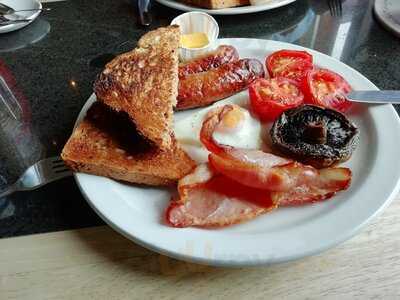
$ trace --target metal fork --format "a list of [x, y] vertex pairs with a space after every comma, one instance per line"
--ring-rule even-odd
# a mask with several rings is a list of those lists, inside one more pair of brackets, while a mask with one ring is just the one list
[[341, 17], [342, 15], [342, 0], [328, 0], [328, 4], [331, 16]]
[[57, 156], [41, 160], [36, 163], [28, 168], [16, 182], [2, 191], [0, 191], [0, 198], [15, 192], [18, 191], [22, 191], [33, 190], [53, 181], [72, 175], [72, 173], [65, 165], [61, 158]]

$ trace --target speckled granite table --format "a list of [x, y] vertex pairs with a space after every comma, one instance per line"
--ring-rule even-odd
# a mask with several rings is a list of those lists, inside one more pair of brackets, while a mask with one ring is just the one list
[[[62, 2], [45, 3], [53, 10], [44, 13], [31, 25], [17, 32], [0, 35], [0, 72], [16, 96], [22, 113], [19, 122], [10, 122], [0, 106], [0, 188], [13, 181], [24, 168], [40, 158], [57, 154], [69, 136], [78, 112], [92, 92], [92, 82], [102, 66], [112, 55], [126, 51], [134, 46], [138, 38], [147, 30], [137, 25], [134, 1], [114, 0], [70, 0]], [[362, 0], [346, 0], [344, 4], [342, 17], [331, 17], [326, 0], [299, 0], [291, 5], [270, 11], [249, 15], [216, 17], [220, 24], [222, 37], [250, 37], [286, 41], [315, 49], [338, 58], [361, 72], [382, 89], [400, 89], [400, 41], [382, 28], [375, 20], [372, 13], [372, 1]], [[101, 221], [87, 205], [72, 178], [66, 178], [35, 191], [15, 194], [0, 200], [0, 237], [7, 237], [99, 225]], [[154, 22], [149, 29], [168, 24], [180, 12], [157, 5], [153, 6]]]
[[[400, 202], [397, 198], [379, 218], [375, 219], [357, 236], [341, 245], [322, 254], [283, 264], [256, 268], [229, 269], [208, 267], [176, 261], [137, 246], [106, 226], [93, 226], [103, 224], [86, 203], [72, 178], [66, 178], [35, 191], [15, 194], [0, 200], [0, 299], [277, 299], [400, 299], [400, 248], [398, 216], [400, 212]], [[69, 135], [77, 115], [92, 91], [92, 83], [96, 75], [110, 58], [133, 47], [136, 41], [146, 30], [138, 26], [132, 2], [121, 0], [69, 0], [64, 2], [45, 3], [53, 10], [42, 14], [38, 20], [21, 31], [0, 36], [0, 75], [13, 92], [17, 101], [6, 108], [0, 100], [0, 189], [17, 178], [24, 168], [40, 158], [58, 154]], [[382, 89], [400, 89], [400, 41], [382, 28], [372, 16], [372, 0], [345, 0], [342, 17], [331, 17], [326, 0], [298, 0], [294, 4], [268, 12], [241, 16], [218, 17], [222, 37], [251, 37], [285, 41], [316, 49], [343, 61], [361, 72]], [[168, 24], [179, 12], [155, 4], [152, 28]], [[16, 118], [9, 118], [10, 111], [15, 112]], [[15, 237], [34, 233], [44, 233], [27, 236]]]

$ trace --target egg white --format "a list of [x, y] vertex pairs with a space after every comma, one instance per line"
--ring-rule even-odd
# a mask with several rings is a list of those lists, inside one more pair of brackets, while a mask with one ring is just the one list
[[[259, 120], [252, 116], [250, 112], [246, 109], [247, 103], [240, 103], [240, 109], [244, 117], [240, 125], [228, 131], [220, 131], [216, 130], [213, 135], [216, 141], [222, 144], [233, 146], [237, 148], [256, 149], [262, 149], [264, 145], [262, 137], [263, 127], [259, 121]], [[208, 111], [222, 105], [216, 105], [198, 110], [192, 114], [185, 118], [175, 122], [175, 135], [181, 146], [193, 160], [199, 163], [207, 162], [209, 153], [205, 148], [200, 141], [200, 131], [205, 117]]]

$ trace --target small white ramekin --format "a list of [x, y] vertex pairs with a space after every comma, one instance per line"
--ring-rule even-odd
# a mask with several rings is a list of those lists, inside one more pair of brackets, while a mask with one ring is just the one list
[[202, 12], [188, 12], [178, 16], [172, 20], [171, 25], [180, 25], [181, 34], [188, 34], [198, 32], [202, 32], [206, 34], [209, 40], [209, 44], [203, 47], [199, 48], [190, 48], [180, 47], [180, 57], [182, 61], [187, 61], [212, 50], [215, 48], [215, 42], [218, 38], [219, 32], [219, 26], [217, 22], [213, 17], [206, 13]]

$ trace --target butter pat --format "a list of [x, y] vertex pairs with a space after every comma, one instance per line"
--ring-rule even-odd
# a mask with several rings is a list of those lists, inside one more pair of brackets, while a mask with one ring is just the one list
[[208, 37], [205, 33], [201, 32], [196, 32], [194, 33], [181, 35], [181, 37], [180, 41], [181, 47], [188, 48], [201, 48], [207, 46], [209, 43]]

